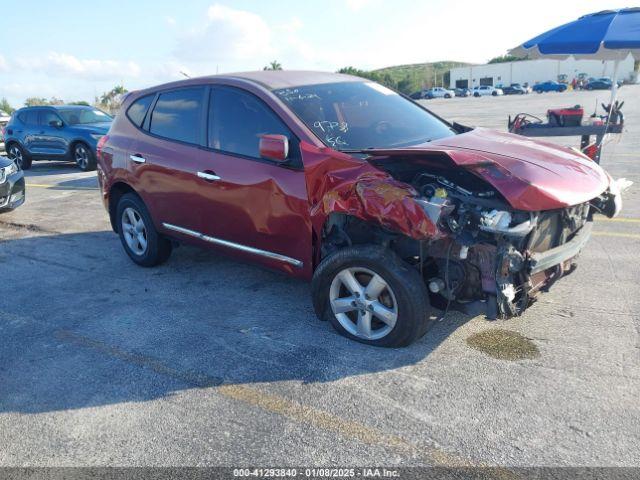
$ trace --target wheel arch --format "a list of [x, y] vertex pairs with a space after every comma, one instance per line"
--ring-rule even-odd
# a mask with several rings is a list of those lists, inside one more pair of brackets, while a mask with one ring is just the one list
[[348, 213], [332, 212], [326, 218], [319, 235], [314, 235], [315, 246], [314, 251], [314, 270], [324, 258], [335, 251], [347, 246], [360, 245], [380, 245], [393, 251], [402, 258], [418, 255], [420, 251], [420, 245], [421, 241], [395, 231], [389, 230], [379, 223], [369, 220], [365, 220], [357, 216]]
[[114, 232], [118, 234], [118, 223], [116, 219], [116, 214], [117, 208], [120, 198], [126, 194], [131, 193], [135, 195], [144, 202], [138, 193], [127, 183], [122, 181], [118, 181], [109, 187], [107, 196], [108, 198], [108, 210], [111, 226]]

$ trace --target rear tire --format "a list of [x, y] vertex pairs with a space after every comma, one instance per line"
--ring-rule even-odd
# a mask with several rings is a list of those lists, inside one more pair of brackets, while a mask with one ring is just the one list
[[12, 160], [23, 170], [27, 170], [31, 169], [32, 163], [32, 159], [20, 145], [16, 143], [11, 143], [8, 148], [7, 151], [8, 158]]
[[401, 347], [409, 345], [424, 335], [434, 321], [429, 318], [430, 309], [428, 293], [424, 282], [417, 271], [388, 249], [377, 245], [357, 245], [342, 249], [326, 257], [315, 271], [311, 285], [315, 312], [321, 320], [328, 320], [339, 333], [358, 342], [381, 347]]
[[136, 194], [128, 193], [121, 197], [118, 203], [116, 218], [120, 240], [128, 256], [137, 264], [144, 267], [152, 267], [162, 264], [170, 257], [172, 250], [172, 245], [170, 241], [157, 232], [150, 215], [143, 201]]

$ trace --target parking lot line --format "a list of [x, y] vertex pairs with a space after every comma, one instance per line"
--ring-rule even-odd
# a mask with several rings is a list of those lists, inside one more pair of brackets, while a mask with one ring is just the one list
[[33, 188], [42, 188], [56, 190], [54, 189], [65, 190], [93, 190], [91, 191], [100, 190], [96, 187], [69, 187], [57, 184], [43, 184], [27, 183], [26, 186]]
[[607, 218], [601, 217], [603, 218], [596, 218], [597, 223], [598, 222], [613, 222], [632, 223], [640, 223], [640, 218], [620, 217], [611, 218]]
[[[353, 439], [365, 444], [383, 446], [408, 455], [417, 456], [437, 466], [456, 467], [488, 467], [486, 465], [471, 461], [445, 451], [434, 446], [418, 446], [399, 436], [387, 433], [360, 423], [344, 419], [325, 411], [301, 404], [272, 393], [268, 393], [246, 385], [234, 384], [221, 385], [222, 379], [195, 372], [178, 370], [167, 365], [160, 360], [146, 355], [126, 351], [98, 340], [83, 336], [68, 330], [57, 330], [54, 335], [59, 341], [94, 350], [127, 363], [150, 370], [158, 374], [182, 381], [194, 387], [203, 388], [212, 387], [217, 394], [259, 408], [264, 411], [281, 415], [299, 423], [303, 423]], [[490, 478], [513, 478], [513, 472], [500, 468], [492, 468]]]
[[593, 230], [592, 235], [597, 236], [605, 236], [625, 238], [638, 239], [640, 239], [640, 234], [627, 233], [621, 232], [598, 231], [594, 231]]

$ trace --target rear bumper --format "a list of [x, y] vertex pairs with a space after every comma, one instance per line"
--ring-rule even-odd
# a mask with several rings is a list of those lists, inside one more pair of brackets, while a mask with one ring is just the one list
[[5, 212], [17, 208], [25, 202], [25, 183], [23, 171], [20, 171], [8, 177], [0, 186], [0, 212]]
[[546, 251], [538, 253], [532, 253], [529, 258], [528, 265], [528, 270], [530, 275], [545, 271], [558, 265], [562, 264], [576, 256], [586, 244], [590, 238], [593, 224], [592, 222], [587, 222], [573, 237], [570, 241]]

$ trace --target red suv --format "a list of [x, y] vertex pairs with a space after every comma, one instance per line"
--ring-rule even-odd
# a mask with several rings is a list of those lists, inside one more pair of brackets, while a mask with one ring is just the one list
[[329, 320], [340, 333], [361, 342], [383, 346], [406, 346], [425, 333], [435, 317], [431, 307], [456, 309], [493, 318], [519, 315], [542, 289], [573, 268], [576, 256], [589, 238], [594, 213], [616, 216], [621, 206], [617, 185], [599, 166], [577, 151], [508, 134], [448, 123], [416, 103], [376, 83], [346, 75], [313, 72], [265, 71], [184, 80], [129, 94], [111, 128], [98, 147], [98, 175], [105, 207], [127, 253], [136, 264], [149, 267], [166, 261], [176, 242], [212, 247], [312, 282], [313, 302], [319, 318]]

